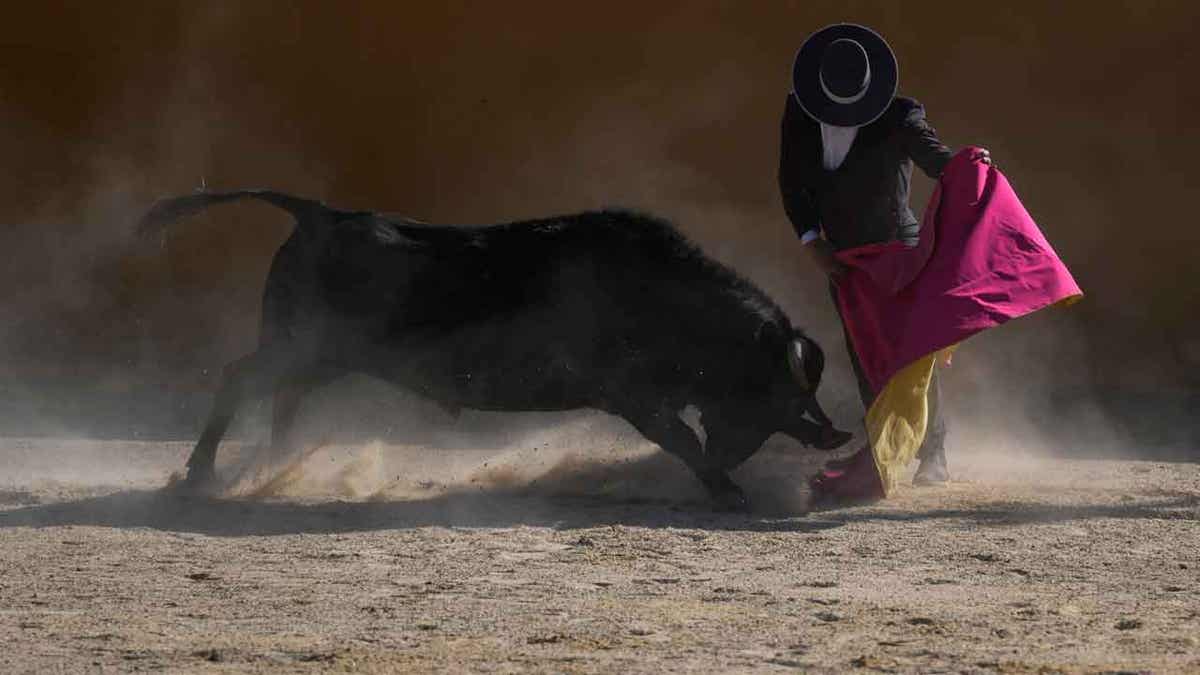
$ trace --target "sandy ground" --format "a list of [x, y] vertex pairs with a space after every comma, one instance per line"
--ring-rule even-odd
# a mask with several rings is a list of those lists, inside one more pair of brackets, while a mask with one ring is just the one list
[[603, 438], [587, 427], [545, 438], [527, 437], [505, 450], [390, 446], [330, 447], [274, 467], [237, 444], [226, 446], [226, 498], [186, 498], [160, 490], [189, 450], [187, 444], [6, 439], [0, 450], [0, 672], [69, 672], [89, 670], [250, 671], [471, 671], [644, 672], [704, 671], [1065, 672], [1121, 671], [1200, 672], [1200, 464], [1041, 460], [1010, 451], [951, 456], [956, 481], [943, 488], [908, 489], [883, 505], [808, 512], [803, 482], [817, 458], [777, 438], [737, 474], [758, 509], [750, 515], [713, 513], [680, 464], [635, 441]]

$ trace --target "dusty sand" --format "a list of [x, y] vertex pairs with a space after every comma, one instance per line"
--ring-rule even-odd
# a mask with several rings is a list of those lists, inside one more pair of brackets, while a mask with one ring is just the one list
[[527, 436], [506, 451], [372, 445], [323, 448], [289, 469], [264, 466], [236, 444], [226, 445], [227, 498], [186, 498], [159, 490], [186, 456], [187, 444], [6, 439], [0, 450], [0, 672], [39, 672], [95, 670], [244, 671], [488, 671], [621, 672], [802, 670], [816, 672], [1071, 672], [1116, 671], [1200, 672], [1200, 464], [1043, 460], [1007, 452], [950, 457], [956, 480], [944, 488], [907, 489], [886, 504], [807, 513], [803, 482], [818, 458], [776, 438], [737, 475], [759, 510], [749, 515], [713, 513], [680, 464], [633, 440], [605, 437], [585, 427], [543, 438]]

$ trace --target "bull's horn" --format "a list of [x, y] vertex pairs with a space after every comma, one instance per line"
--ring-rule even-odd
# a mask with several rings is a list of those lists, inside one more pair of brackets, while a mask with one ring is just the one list
[[810, 389], [812, 385], [809, 381], [804, 366], [805, 346], [802, 339], [797, 338], [792, 341], [788, 353], [788, 362], [790, 370], [799, 383], [807, 389]]

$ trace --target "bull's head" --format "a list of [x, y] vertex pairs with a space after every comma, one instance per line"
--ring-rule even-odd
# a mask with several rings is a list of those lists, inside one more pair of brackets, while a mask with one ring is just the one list
[[832, 422], [822, 409], [816, 397], [824, 369], [825, 361], [823, 350], [816, 342], [799, 331], [794, 331], [788, 346], [787, 357], [790, 375], [803, 391], [799, 414], [806, 414], [819, 428], [803, 436], [796, 434], [792, 435], [821, 449], [831, 449], [841, 446], [851, 438], [853, 434], [835, 429]]

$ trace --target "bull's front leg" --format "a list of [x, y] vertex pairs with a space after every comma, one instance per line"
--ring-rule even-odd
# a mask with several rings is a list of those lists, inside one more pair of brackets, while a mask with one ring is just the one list
[[770, 432], [763, 430], [772, 428], [767, 423], [753, 416], [721, 414], [719, 407], [715, 413], [712, 409], [703, 411], [701, 419], [707, 434], [706, 454], [727, 471], [732, 471], [759, 450], [770, 436]]
[[718, 508], [730, 510], [747, 510], [749, 501], [739, 486], [731, 480], [726, 470], [707, 453], [693, 430], [679, 418], [676, 412], [661, 406], [647, 407], [636, 411], [619, 413], [637, 429], [645, 438], [658, 445], [665, 451], [681, 459], [692, 471], [705, 487]]

